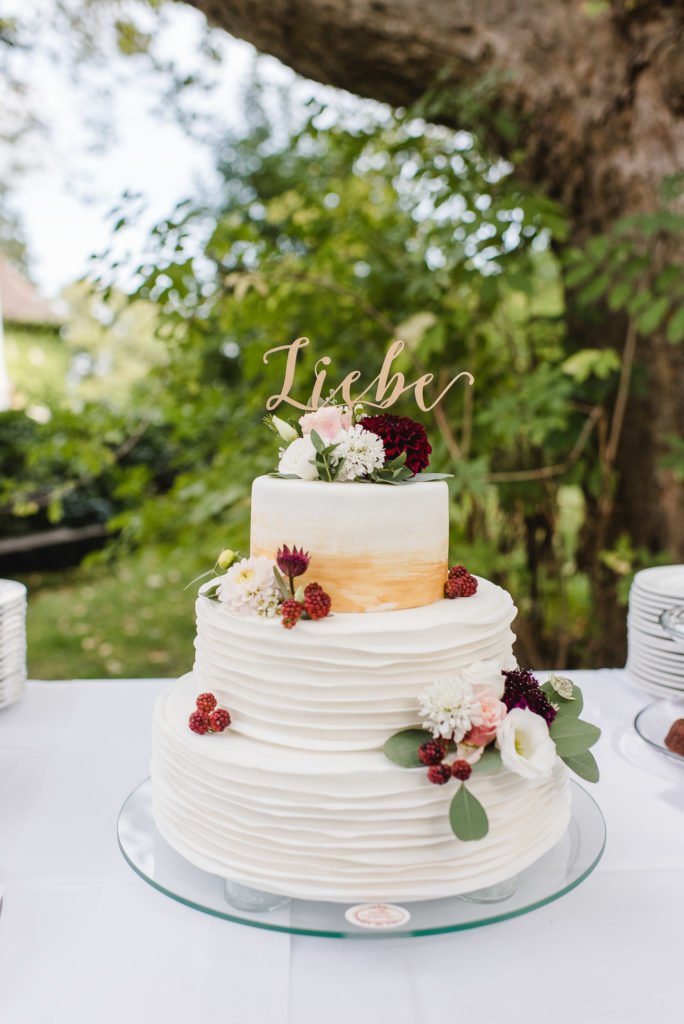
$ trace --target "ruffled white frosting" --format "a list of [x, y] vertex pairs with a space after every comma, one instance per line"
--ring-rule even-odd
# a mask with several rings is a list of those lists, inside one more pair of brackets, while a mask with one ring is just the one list
[[280, 621], [232, 615], [217, 602], [200, 595], [197, 602], [197, 632], [194, 674], [197, 692], [212, 691], [233, 716], [233, 731], [269, 743], [306, 750], [347, 751], [381, 748], [390, 734], [417, 721], [419, 694], [433, 681], [482, 660], [493, 659], [506, 665], [513, 665], [511, 623], [517, 611], [508, 592], [488, 581], [480, 578], [477, 593], [468, 599], [442, 600], [420, 608], [386, 612], [381, 614], [341, 613], [316, 622], [301, 620], [293, 630], [284, 630]]
[[350, 902], [381, 899], [410, 901], [463, 893], [504, 880], [536, 860], [560, 839], [569, 821], [569, 793], [566, 769], [559, 760], [550, 781], [528, 781], [502, 769], [493, 776], [474, 776], [467, 785], [487, 809], [490, 825], [488, 836], [477, 842], [461, 842], [453, 836], [448, 823], [448, 805], [456, 790], [454, 782], [442, 787], [429, 784], [424, 769], [404, 770], [392, 764], [378, 750], [340, 753], [288, 749], [247, 737], [232, 728], [219, 735], [197, 736], [186, 725], [199, 684], [190, 674], [160, 696], [154, 714], [152, 771], [155, 821], [161, 833], [174, 848], [200, 868], [254, 887], [295, 897]]

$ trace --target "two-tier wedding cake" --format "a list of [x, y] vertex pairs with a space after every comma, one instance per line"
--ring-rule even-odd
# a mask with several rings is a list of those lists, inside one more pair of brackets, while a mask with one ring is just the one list
[[[588, 750], [599, 732], [578, 718], [582, 694], [565, 678], [552, 677], [545, 685], [517, 667], [512, 652], [515, 606], [508, 592], [458, 566], [448, 567], [449, 497], [447, 483], [425, 473], [431, 450], [423, 426], [402, 416], [372, 415], [329, 404], [302, 416], [295, 428], [273, 418], [282, 441], [278, 474], [256, 478], [252, 490], [251, 551], [247, 559], [224, 551], [211, 580], [203, 585], [198, 597], [195, 669], [160, 696], [154, 714], [152, 772], [154, 818], [161, 835], [195, 866], [253, 888], [287, 896], [334, 901], [419, 900], [465, 893], [498, 883], [530, 865], [562, 837], [570, 817], [568, 765], [590, 779], [596, 766]], [[573, 720], [569, 747], [563, 723]]]

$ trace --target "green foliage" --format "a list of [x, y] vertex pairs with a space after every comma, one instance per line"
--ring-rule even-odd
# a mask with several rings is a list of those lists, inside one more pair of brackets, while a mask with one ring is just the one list
[[385, 756], [394, 763], [404, 768], [422, 767], [422, 763], [418, 755], [418, 748], [429, 740], [429, 734], [421, 728], [412, 728], [397, 732], [388, 739], [384, 746]]
[[[185, 589], [186, 585], [205, 565], [202, 554], [187, 548], [170, 549], [166, 553], [151, 547], [113, 564], [97, 564], [57, 573], [34, 573], [21, 577], [28, 588], [28, 667], [30, 678], [56, 679], [118, 677], [178, 676], [192, 668], [193, 653], [195, 588]], [[205, 537], [205, 546], [216, 554], [222, 539], [219, 530]]]
[[583, 709], [583, 698], [581, 690], [574, 683], [572, 688], [573, 696], [572, 700], [564, 699], [554, 687], [550, 681], [541, 685], [540, 689], [544, 692], [547, 697], [558, 709], [558, 715], [563, 716], [567, 715], [579, 717]]
[[[627, 221], [564, 258], [564, 211], [516, 181], [511, 168], [471, 134], [425, 123], [439, 91], [406, 114], [363, 104], [340, 116], [314, 100], [304, 125], [272, 124], [255, 87], [249, 98], [251, 127], [243, 136], [226, 138], [217, 156], [221, 182], [211, 203], [185, 201], [152, 230], [134, 273], [139, 285], [129, 308], [119, 304], [114, 274], [100, 261], [96, 295], [79, 291], [66, 345], [97, 362], [104, 348], [120, 373], [105, 396], [96, 373], [82, 382], [87, 403], [75, 421], [58, 411], [33, 452], [12, 453], [5, 507], [15, 516], [66, 514], [66, 498], [87, 486], [109, 501], [106, 516], [122, 553], [143, 546], [159, 551], [200, 550], [203, 565], [216, 557], [204, 539], [219, 530], [230, 546], [248, 548], [250, 481], [275, 467], [275, 452], [262, 422], [267, 398], [281, 390], [283, 357], [262, 358], [268, 350], [305, 334], [312, 342], [300, 355], [293, 397], [307, 402], [320, 356], [331, 356], [327, 384], [333, 388], [351, 370], [362, 370], [362, 384], [376, 376], [389, 342], [400, 336], [407, 344], [395, 367], [412, 380], [428, 370], [447, 380], [465, 368], [475, 374], [475, 388], [455, 387], [436, 414], [421, 415], [434, 446], [430, 470], [449, 475], [452, 560], [465, 562], [514, 592], [519, 607], [524, 661], [578, 664], [590, 658], [594, 624], [589, 566], [581, 550], [586, 515], [616, 482], [601, 461], [601, 432], [610, 421], [623, 355], [614, 348], [581, 347], [565, 328], [564, 285], [575, 288], [590, 317], [599, 303], [632, 316], [640, 331], [666, 330], [674, 342], [680, 334], [679, 277], [665, 258], [653, 266], [649, 247], [681, 230], [675, 213]], [[600, 554], [602, 568], [622, 583], [649, 553], [634, 549], [628, 537]], [[477, 96], [451, 96], [448, 102], [467, 104], [486, 137], [487, 105], [502, 82], [489, 82]], [[116, 307], [116, 321], [105, 329], [97, 322], [98, 294]], [[125, 203], [113, 213], [114, 228], [121, 236], [136, 216]], [[676, 473], [684, 463], [676, 438], [667, 457]], [[277, 416], [294, 421], [300, 412], [282, 404]], [[406, 398], [396, 412], [416, 416], [415, 404]], [[114, 350], [107, 335], [116, 325], [123, 332]], [[390, 483], [402, 482], [402, 465], [393, 466]], [[316, 458], [331, 464], [325, 445]]]
[[562, 759], [567, 766], [571, 770], [580, 777], [587, 781], [594, 783], [599, 781], [600, 776], [598, 764], [590, 750], [586, 750], [578, 754], [562, 756]]
[[682, 178], [667, 180], [663, 190], [663, 206], [655, 211], [623, 217], [617, 221], [609, 232], [592, 238], [583, 250], [571, 249], [566, 254], [566, 285], [576, 290], [579, 304], [589, 309], [602, 302], [613, 312], [621, 312], [633, 319], [639, 333], [646, 337], [662, 329], [670, 342], [678, 343], [684, 339], [684, 285], [677, 245], [684, 231], [684, 216], [674, 206], [682, 191]]
[[500, 770], [502, 764], [500, 751], [495, 746], [489, 746], [484, 751], [479, 759], [472, 767], [472, 775], [486, 775], [493, 774]]
[[550, 735], [554, 742], [559, 756], [563, 757], [574, 756], [583, 753], [597, 742], [600, 737], [601, 731], [598, 727], [578, 719], [572, 714], [558, 714], [549, 728]]
[[450, 825], [455, 835], [462, 841], [475, 841], [481, 839], [488, 833], [489, 825], [485, 809], [464, 783], [461, 783], [450, 805], [449, 814]]

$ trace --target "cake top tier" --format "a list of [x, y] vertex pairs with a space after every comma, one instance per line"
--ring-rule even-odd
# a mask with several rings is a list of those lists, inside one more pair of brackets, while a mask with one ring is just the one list
[[311, 554], [311, 564], [302, 584], [316, 580], [331, 597], [333, 609], [338, 612], [387, 611], [428, 605], [443, 598], [448, 556], [448, 490], [444, 481], [429, 481], [399, 486], [375, 486], [365, 483], [329, 483], [262, 476], [255, 480], [252, 489], [251, 554], [273, 558], [283, 545], [302, 547]]

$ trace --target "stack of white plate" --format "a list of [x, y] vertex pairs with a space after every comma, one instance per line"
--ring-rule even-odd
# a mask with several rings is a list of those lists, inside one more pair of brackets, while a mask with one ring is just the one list
[[26, 588], [19, 582], [7, 580], [0, 580], [0, 707], [13, 703], [21, 696], [26, 680]]
[[[627, 670], [633, 681], [643, 689], [654, 696], [673, 699], [684, 696], [684, 629], [681, 624], [684, 619], [684, 565], [672, 565], [646, 569], [637, 573], [630, 589], [628, 620], [628, 651]], [[680, 607], [683, 611], [677, 628], [677, 611]], [[679, 636], [672, 634], [672, 621]], [[663, 625], [663, 615], [669, 629]]]

